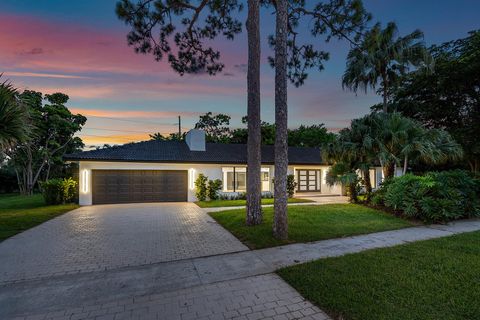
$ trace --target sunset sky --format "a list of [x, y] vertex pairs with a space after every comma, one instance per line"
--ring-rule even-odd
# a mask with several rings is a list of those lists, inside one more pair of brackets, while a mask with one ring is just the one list
[[[0, 71], [19, 88], [40, 91], [44, 93], [63, 92], [70, 96], [68, 107], [74, 112], [87, 116], [87, 123], [80, 135], [87, 145], [117, 144], [148, 139], [148, 133], [159, 132], [168, 133], [176, 130], [177, 115], [181, 115], [183, 130], [189, 130], [198, 119], [198, 115], [209, 111], [230, 114], [233, 126], [241, 126], [240, 120], [246, 113], [246, 32], [232, 41], [219, 38], [214, 45], [221, 50], [226, 69], [215, 78], [204, 75], [188, 75], [181, 77], [173, 72], [165, 62], [155, 62], [152, 56], [136, 55], [126, 42], [126, 34], [129, 29], [116, 16], [114, 11], [116, 0], [88, 0], [76, 1], [54, 0], [0, 0]], [[295, 127], [301, 124], [324, 124], [333, 131], [346, 126], [351, 119], [367, 113], [371, 105], [381, 100], [373, 94], [353, 93], [342, 90], [341, 80], [349, 45], [335, 41], [326, 45], [322, 39], [313, 40], [318, 47], [330, 51], [331, 57], [322, 72], [311, 71], [307, 84], [300, 88], [289, 87], [289, 126]], [[365, 0], [365, 7], [374, 15], [374, 21], [397, 21], [401, 36], [418, 28], [423, 31], [428, 45], [465, 37], [468, 31], [480, 28], [480, 1], [474, 0], [439, 1], [415, 0]], [[262, 48], [262, 120], [274, 122], [273, 70], [268, 66], [267, 57], [271, 52], [265, 41], [274, 28], [274, 15], [264, 10], [261, 19], [264, 44]], [[245, 19], [244, 11], [240, 18]]]

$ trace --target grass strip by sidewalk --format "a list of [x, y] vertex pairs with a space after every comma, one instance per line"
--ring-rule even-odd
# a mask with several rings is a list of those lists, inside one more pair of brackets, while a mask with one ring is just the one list
[[245, 225], [245, 209], [240, 209], [209, 213], [213, 218], [249, 247], [255, 249], [275, 246], [298, 242], [307, 242], [369, 233], [402, 228], [412, 226], [411, 222], [377, 210], [354, 204], [327, 204], [323, 205], [316, 205], [288, 206], [289, 241], [281, 241], [274, 238], [272, 234], [273, 208], [269, 207], [263, 209], [263, 224], [249, 227]]
[[414, 319], [424, 320], [431, 319], [480, 319], [480, 232], [474, 232], [437, 239], [424, 241], [388, 248], [376, 249], [340, 257], [324, 259], [279, 270], [279, 275], [302, 294], [306, 298], [317, 305], [335, 319], [389, 319], [393, 320]]

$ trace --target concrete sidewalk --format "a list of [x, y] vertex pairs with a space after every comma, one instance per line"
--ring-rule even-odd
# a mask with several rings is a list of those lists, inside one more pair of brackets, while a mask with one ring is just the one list
[[[94, 310], [108, 310], [102, 306], [117, 306], [119, 311], [111, 310], [104, 314], [116, 319], [115, 315], [125, 313], [126, 305], [130, 306], [125, 316], [132, 319], [134, 310], [139, 309], [138, 314], [159, 319], [163, 311], [155, 309], [156, 304], [149, 303], [154, 295], [163, 295], [167, 297], [178, 294], [179, 290], [186, 290], [181, 295], [183, 300], [195, 299], [189, 293], [213, 286], [225, 286], [230, 288], [228, 292], [223, 292], [223, 296], [239, 297], [234, 283], [269, 281], [272, 287], [281, 286], [276, 282], [282, 280], [270, 274], [279, 268], [322, 258], [331, 257], [377, 248], [386, 247], [417, 241], [449, 236], [455, 234], [480, 230], [480, 219], [454, 222], [446, 225], [423, 226], [309, 243], [295, 244], [265, 249], [190, 259], [108, 271], [59, 276], [33, 281], [26, 281], [0, 286], [0, 309], [6, 318], [16, 315], [38, 315], [40, 319], [48, 319], [47, 312], [57, 312], [61, 319], [75, 319], [75, 315], [80, 319], [94, 319], [97, 315]], [[267, 302], [261, 303], [262, 307], [255, 307], [269, 314], [279, 306], [277, 301], [290, 306], [292, 310], [287, 308], [289, 315], [296, 311], [310, 309], [311, 305], [288, 286], [283, 289], [291, 297], [285, 300], [277, 299], [275, 307]], [[238, 319], [262, 318], [271, 318], [262, 313], [249, 317], [239, 313], [242, 305], [233, 304], [229, 310], [208, 314], [205, 319], [230, 319], [227, 312], [234, 311], [238, 313]], [[327, 319], [318, 308], [294, 314], [306, 319]], [[243, 298], [258, 294], [262, 290], [252, 287], [240, 294]], [[231, 301], [216, 306], [221, 310], [230, 306]], [[281, 313], [274, 313], [271, 317], [280, 319]], [[246, 315], [256, 313], [250, 304], [251, 309]], [[200, 314], [195, 310], [195, 318], [201, 318]], [[296, 316], [285, 315], [285, 320]], [[267, 278], [258, 278], [263, 275]]]
[[[288, 206], [316, 205], [334, 204], [338, 204], [349, 203], [348, 197], [340, 196], [313, 196], [309, 197], [298, 197], [302, 199], [310, 200], [313, 202], [295, 203], [289, 203]], [[207, 212], [213, 212], [224, 211], [228, 210], [243, 209], [247, 206], [232, 206], [230, 207], [223, 207], [201, 208]], [[270, 204], [261, 206], [265, 208], [274, 206]]]

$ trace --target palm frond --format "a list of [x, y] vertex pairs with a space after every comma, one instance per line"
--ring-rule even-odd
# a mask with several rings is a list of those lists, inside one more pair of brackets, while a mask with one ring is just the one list
[[17, 91], [9, 81], [0, 82], [0, 151], [4, 151], [12, 146], [16, 143], [21, 142], [28, 138], [28, 111], [25, 105], [19, 100]]

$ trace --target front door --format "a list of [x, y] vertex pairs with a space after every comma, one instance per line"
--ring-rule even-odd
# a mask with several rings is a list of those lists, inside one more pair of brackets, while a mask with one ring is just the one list
[[302, 170], [297, 170], [298, 174], [297, 179], [298, 184], [297, 191], [300, 192], [317, 192], [321, 191], [320, 180], [321, 174], [321, 170], [305, 169], [300, 169]]

